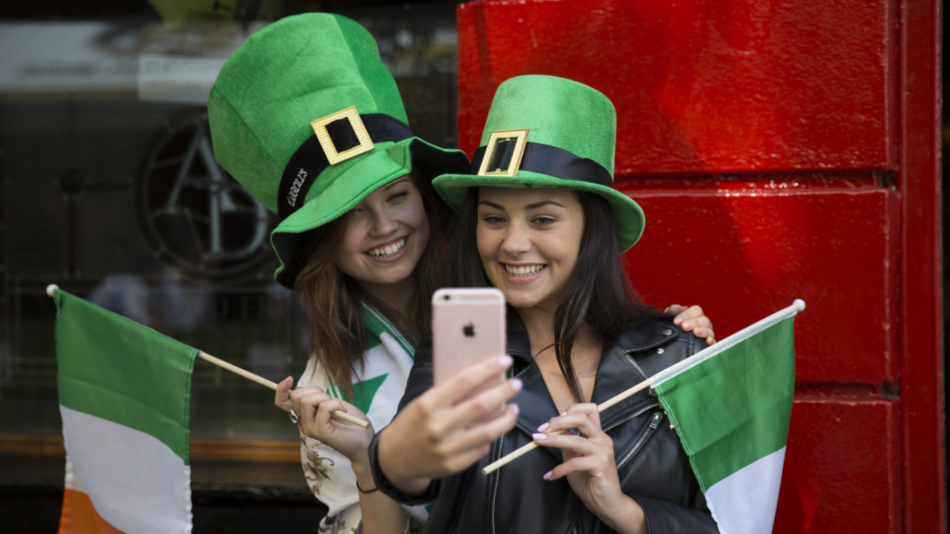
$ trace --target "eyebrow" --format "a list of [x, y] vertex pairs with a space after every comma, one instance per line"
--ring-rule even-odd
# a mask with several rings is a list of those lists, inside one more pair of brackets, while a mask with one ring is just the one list
[[552, 200], [545, 200], [533, 204], [527, 205], [525, 208], [528, 210], [532, 210], [540, 208], [548, 205], [552, 205], [564, 208], [565, 206]]
[[387, 190], [395, 186], [408, 180], [409, 180], [408, 176], [405, 176], [392, 182], [386, 185], [386, 186], [382, 189]]
[[[538, 202], [525, 206], [525, 210], [532, 210], [540, 208], [548, 205], [552, 205], [560, 207], [565, 208], [563, 205], [552, 200], [545, 200]], [[504, 209], [501, 205], [485, 200], [483, 200], [478, 203], [479, 206], [484, 205], [488, 207], [504, 211]]]

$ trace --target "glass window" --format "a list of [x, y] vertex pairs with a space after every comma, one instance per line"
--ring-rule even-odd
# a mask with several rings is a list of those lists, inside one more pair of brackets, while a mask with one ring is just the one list
[[[14, 440], [53, 438], [61, 433], [55, 382], [54, 305], [44, 289], [50, 283], [271, 380], [300, 375], [307, 360], [308, 331], [305, 318], [289, 292], [272, 281], [277, 262], [269, 244], [269, 233], [278, 220], [215, 164], [206, 115], [207, 94], [223, 62], [244, 39], [267, 22], [233, 21], [167, 24], [146, 4], [133, 13], [98, 19], [86, 13], [54, 22], [27, 10], [26, 20], [0, 22], [0, 197], [0, 311], [0, 434], [7, 436], [7, 451]], [[455, 4], [399, 5], [340, 10], [364, 25], [376, 36], [382, 56], [397, 79], [415, 134], [442, 146], [456, 146]], [[291, 458], [297, 454], [297, 430], [273, 405], [273, 391], [200, 360], [195, 364], [192, 399], [193, 454], [227, 457], [238, 449]], [[281, 2], [263, 2], [275, 13], [288, 13]]]

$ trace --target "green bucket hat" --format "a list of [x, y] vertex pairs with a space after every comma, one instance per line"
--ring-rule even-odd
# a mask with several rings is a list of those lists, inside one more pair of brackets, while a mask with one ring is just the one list
[[531, 75], [512, 78], [500, 84], [492, 102], [480, 146], [475, 152], [470, 170], [467, 174], [448, 173], [435, 179], [433, 185], [442, 198], [457, 211], [469, 187], [486, 186], [570, 189], [595, 193], [605, 198], [611, 207], [617, 226], [620, 250], [626, 251], [636, 243], [642, 234], [645, 220], [642, 210], [635, 201], [613, 188], [613, 179], [616, 127], [616, 115], [613, 105], [606, 96], [590, 87], [567, 79], [549, 76]]
[[302, 234], [340, 217], [381, 186], [416, 169], [431, 177], [450, 172], [464, 172], [469, 166], [468, 158], [460, 150], [445, 150], [413, 136], [396, 83], [381, 60], [375, 40], [364, 27], [345, 17], [328, 14], [307, 14], [283, 18], [251, 35], [224, 65], [209, 96], [208, 115], [215, 156], [219, 164], [281, 220], [270, 237], [281, 264], [274, 276], [281, 284], [292, 288], [296, 275], [288, 269], [303, 242]]

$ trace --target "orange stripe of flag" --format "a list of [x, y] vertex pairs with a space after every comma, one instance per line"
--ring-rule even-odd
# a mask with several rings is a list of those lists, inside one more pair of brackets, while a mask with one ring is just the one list
[[64, 493], [62, 514], [58, 534], [124, 534], [120, 531], [100, 517], [88, 495], [82, 492], [66, 488]]

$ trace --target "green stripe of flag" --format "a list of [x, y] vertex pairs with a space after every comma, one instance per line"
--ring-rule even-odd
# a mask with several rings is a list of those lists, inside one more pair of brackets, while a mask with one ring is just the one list
[[56, 321], [57, 383], [60, 404], [68, 408], [120, 424], [150, 434], [165, 444], [188, 465], [189, 403], [192, 370], [198, 351], [139, 324], [62, 291], [57, 291], [55, 298], [58, 309]]
[[794, 386], [794, 354], [793, 319], [790, 317], [727, 348], [720, 353], [663, 381], [654, 387], [680, 437], [704, 492], [724, 478], [755, 461], [779, 450], [786, 445]]

